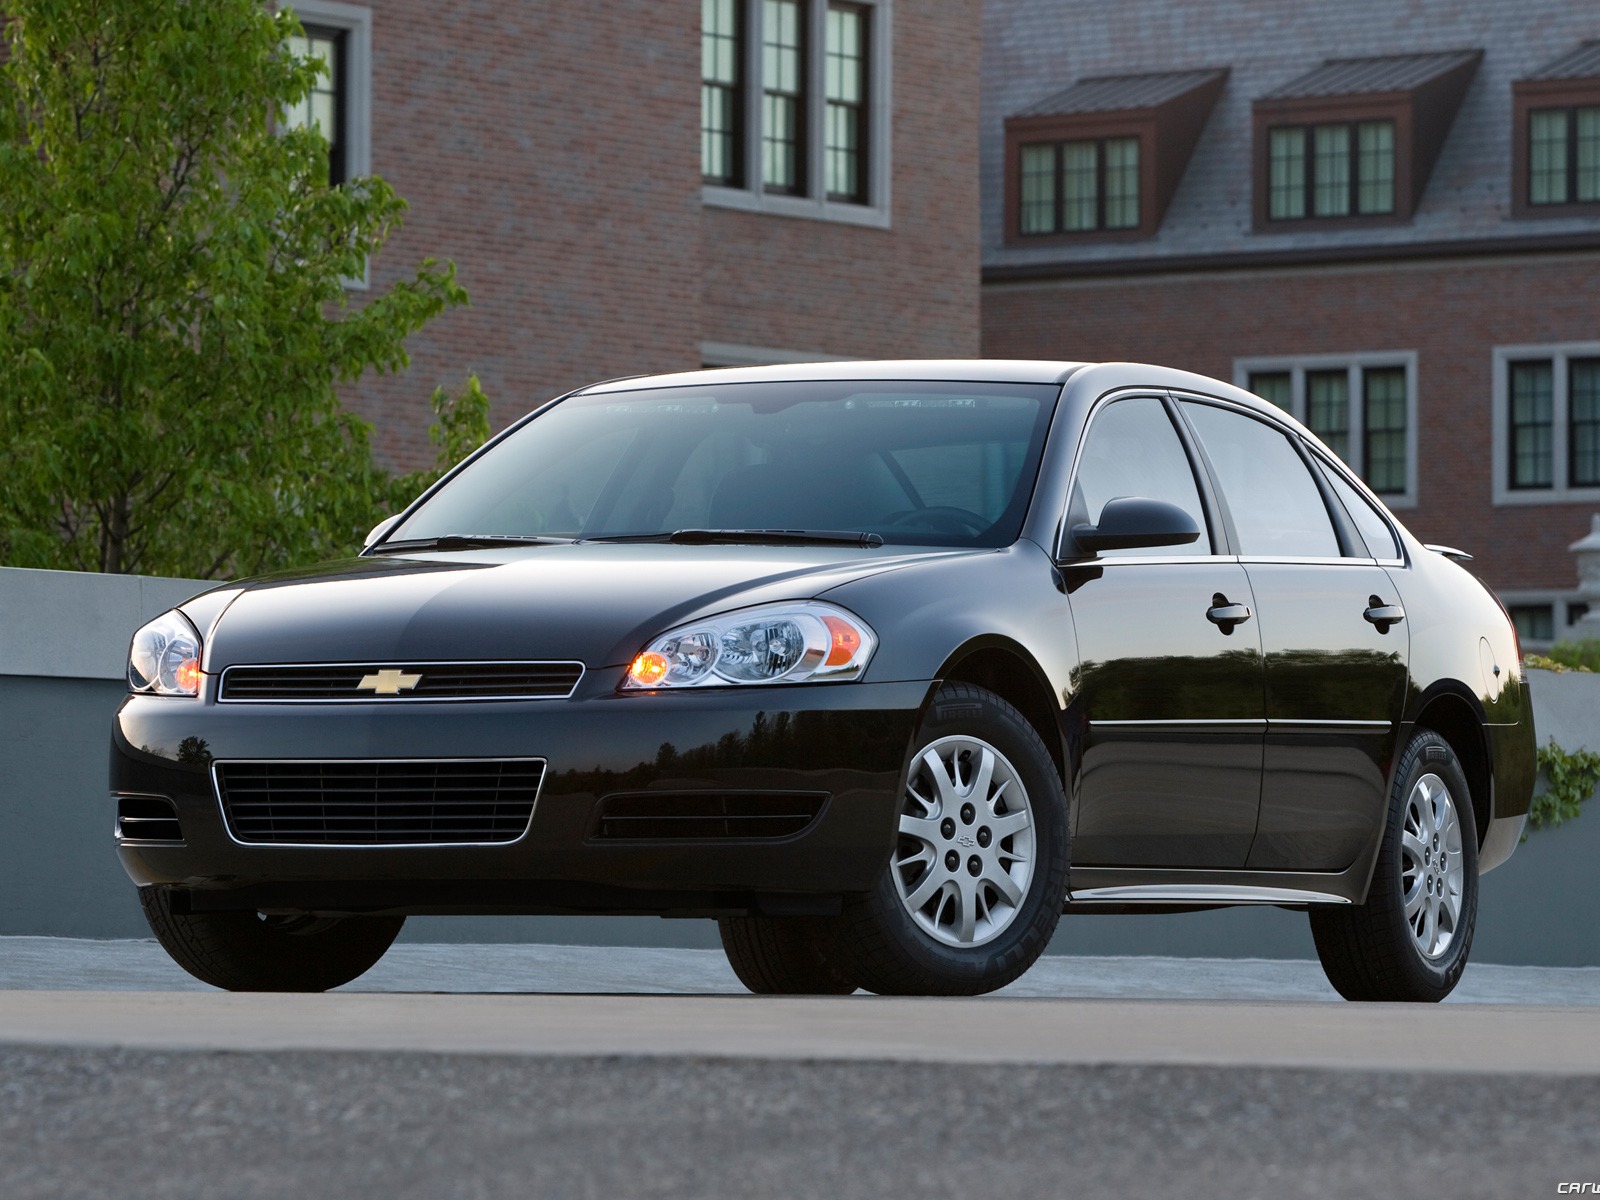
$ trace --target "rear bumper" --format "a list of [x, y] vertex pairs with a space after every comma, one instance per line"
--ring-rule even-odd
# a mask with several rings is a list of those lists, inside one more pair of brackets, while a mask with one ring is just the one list
[[[111, 758], [111, 792], [168, 798], [177, 812], [182, 845], [118, 839], [120, 860], [135, 884], [181, 887], [195, 909], [240, 908], [415, 912], [822, 912], [841, 895], [873, 886], [893, 846], [900, 779], [912, 736], [932, 683], [912, 682], [707, 691], [674, 695], [604, 695], [564, 701], [320, 706], [217, 704], [159, 697], [131, 697], [115, 717]], [[526, 833], [514, 842], [493, 845], [325, 846], [240, 844], [229, 832], [210, 769], [213, 759], [417, 759], [542, 757], [548, 764]], [[597, 807], [608, 794], [674, 792], [809, 792], [829, 797], [815, 820], [798, 834], [774, 839], [623, 840], [598, 838]]]

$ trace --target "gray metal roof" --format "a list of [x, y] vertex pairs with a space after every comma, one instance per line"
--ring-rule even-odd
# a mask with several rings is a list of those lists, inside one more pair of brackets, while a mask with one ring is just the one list
[[1061, 115], [1145, 109], [1166, 103], [1226, 76], [1228, 68], [1207, 68], [1174, 72], [1103, 76], [1080, 79], [1073, 85], [1021, 110], [1015, 116]]
[[[1053, 265], [1145, 264], [1262, 252], [1311, 253], [1516, 238], [1591, 237], [1600, 227], [1594, 215], [1550, 213], [1532, 221], [1512, 217], [1512, 83], [1544, 73], [1580, 46], [1600, 39], [1600, 12], [1592, 0], [1342, 0], [1334, 5], [1278, 0], [984, 0], [982, 121], [980, 143], [985, 268], [1047, 268]], [[1253, 104], [1325, 60], [1388, 56], [1400, 50], [1445, 57], [1473, 45], [1487, 48], [1411, 221], [1262, 231], [1253, 228]], [[1141, 240], [1007, 241], [1005, 237], [1005, 121], [1075, 80], [1123, 76], [1202, 64], [1229, 65], [1231, 72], [1156, 235]], [[1082, 346], [1077, 352], [1095, 357], [1096, 347]]]
[[1321, 66], [1258, 98], [1266, 100], [1385, 93], [1412, 90], [1456, 68], [1477, 61], [1482, 55], [1482, 50], [1474, 50], [1326, 60]]
[[1547, 80], [1588, 79], [1600, 77], [1600, 39], [1583, 43], [1576, 49], [1555, 59], [1524, 78], [1528, 80]]

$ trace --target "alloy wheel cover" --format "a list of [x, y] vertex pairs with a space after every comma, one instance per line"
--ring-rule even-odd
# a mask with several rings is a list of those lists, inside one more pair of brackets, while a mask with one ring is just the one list
[[1426, 960], [1436, 961], [1444, 956], [1456, 939], [1464, 913], [1465, 866], [1462, 854], [1462, 832], [1458, 811], [1448, 787], [1438, 775], [1429, 772], [1418, 778], [1406, 800], [1401, 835], [1401, 887], [1405, 917], [1415, 944]]
[[900, 901], [921, 930], [944, 945], [963, 949], [993, 941], [1013, 923], [1027, 897], [1035, 866], [1036, 840], [1031, 801], [1015, 767], [993, 745], [972, 736], [940, 737], [923, 749], [912, 763], [905, 786], [892, 874]]

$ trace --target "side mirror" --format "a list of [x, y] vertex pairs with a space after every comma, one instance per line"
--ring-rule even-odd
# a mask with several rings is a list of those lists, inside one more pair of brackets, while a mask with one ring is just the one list
[[1108, 501], [1102, 510], [1098, 525], [1078, 524], [1070, 530], [1077, 547], [1089, 552], [1109, 550], [1178, 545], [1192, 543], [1200, 537], [1200, 530], [1188, 512], [1172, 503], [1141, 497], [1120, 497]]
[[363, 550], [372, 546], [390, 531], [400, 519], [400, 514], [396, 514], [385, 519], [375, 526], [367, 535], [362, 546]]

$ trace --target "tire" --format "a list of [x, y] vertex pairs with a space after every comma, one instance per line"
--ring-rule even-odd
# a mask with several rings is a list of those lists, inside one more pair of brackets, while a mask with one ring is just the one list
[[1467, 779], [1450, 744], [1432, 730], [1418, 730], [1400, 757], [1383, 837], [1366, 902], [1359, 906], [1314, 906], [1310, 913], [1311, 928], [1321, 963], [1331, 984], [1348, 1001], [1438, 1002], [1451, 993], [1466, 966], [1475, 927], [1478, 887], [1476, 827]]
[[404, 924], [404, 916], [321, 918], [310, 916], [266, 916], [251, 912], [174, 913], [171, 888], [152, 886], [138, 889], [145, 916], [158, 941], [177, 964], [201, 981], [229, 991], [268, 992], [322, 992], [359, 978], [383, 956]]
[[967, 683], [940, 687], [917, 734], [902, 785], [900, 835], [885, 872], [872, 892], [846, 899], [843, 915], [834, 922], [837, 950], [847, 973], [862, 987], [882, 995], [978, 995], [1007, 985], [1024, 973], [1045, 949], [1060, 917], [1065, 893], [1068, 842], [1067, 805], [1061, 778], [1039, 734], [1015, 708], [995, 694]]
[[728, 961], [740, 981], [753, 993], [776, 995], [846, 995], [856, 991], [856, 984], [843, 969], [831, 947], [832, 935], [828, 922], [814, 918], [731, 918], [718, 920], [718, 928]]

